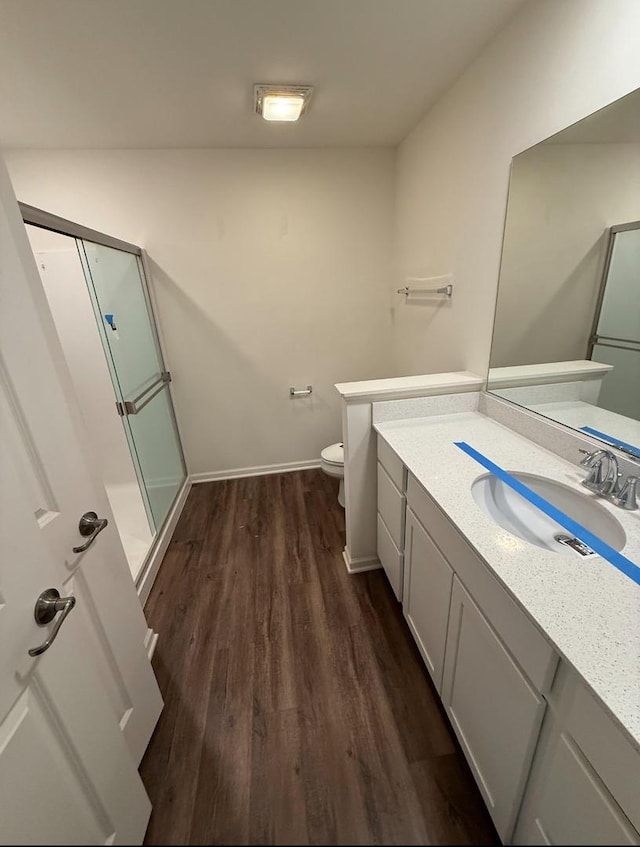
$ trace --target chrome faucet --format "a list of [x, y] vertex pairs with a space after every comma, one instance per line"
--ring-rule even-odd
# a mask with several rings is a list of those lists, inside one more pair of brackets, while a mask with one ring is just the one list
[[608, 462], [607, 472], [600, 492], [605, 496], [611, 498], [618, 495], [621, 489], [622, 479], [622, 474], [619, 470], [619, 465], [616, 457], [611, 451], [605, 451]]
[[[590, 472], [582, 483], [587, 488], [593, 492], [602, 496], [607, 496], [618, 493], [619, 487], [619, 472], [617, 459], [609, 450], [599, 449], [592, 452], [581, 450], [586, 455], [580, 462], [581, 466], [589, 468]], [[606, 459], [606, 472], [603, 464]]]
[[[626, 510], [634, 510], [638, 508], [637, 501], [637, 477], [629, 476], [623, 484], [616, 456], [610, 450], [600, 449], [591, 452], [581, 450], [585, 455], [579, 464], [590, 469], [587, 477], [581, 482], [584, 486], [597, 495], [605, 497], [618, 506]], [[606, 459], [606, 472], [604, 465]]]

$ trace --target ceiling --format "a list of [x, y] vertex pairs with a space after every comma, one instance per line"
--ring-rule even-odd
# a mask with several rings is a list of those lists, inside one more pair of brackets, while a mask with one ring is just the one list
[[[523, 0], [0, 0], [0, 146], [18, 148], [168, 148], [394, 146], [408, 133], [441, 92], [454, 81], [518, 7]], [[298, 82], [316, 86], [310, 109], [299, 124], [267, 124], [253, 113], [252, 87], [255, 82]]]

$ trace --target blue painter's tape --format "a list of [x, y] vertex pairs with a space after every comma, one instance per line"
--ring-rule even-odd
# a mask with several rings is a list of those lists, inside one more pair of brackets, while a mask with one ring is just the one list
[[579, 429], [587, 433], [595, 436], [609, 443], [613, 446], [621, 447], [631, 452], [636, 456], [640, 457], [640, 448], [637, 447], [629, 443], [588, 426], [584, 426]]
[[465, 442], [454, 442], [455, 445], [528, 501], [579, 539], [599, 555], [608, 561], [637, 584], [640, 585], [640, 567], [607, 544], [584, 527], [540, 496]]

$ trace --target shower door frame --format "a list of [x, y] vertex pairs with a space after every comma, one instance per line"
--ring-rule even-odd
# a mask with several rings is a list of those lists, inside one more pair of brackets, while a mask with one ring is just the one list
[[[17, 201], [24, 223], [55, 232], [81, 240], [98, 244], [132, 254], [136, 257], [144, 299], [149, 314], [153, 340], [162, 368], [162, 372], [168, 374], [164, 353], [160, 339], [156, 312], [149, 288], [147, 265], [143, 249], [137, 245], [130, 243], [27, 204]], [[171, 420], [177, 443], [184, 479], [173, 500], [161, 525], [155, 527], [155, 533], [136, 584], [144, 580], [147, 569], [146, 565], [153, 553], [176, 504], [181, 495], [184, 484], [189, 478], [170, 386], [170, 378], [164, 385], [167, 392]], [[139, 486], [144, 480], [135, 449], [128, 445]], [[151, 515], [145, 483], [141, 493], [146, 511]], [[104, 350], [112, 382], [114, 378], [108, 352]], [[114, 413], [120, 414], [117, 397], [114, 401]], [[100, 328], [96, 319], [96, 328], [100, 334]], [[114, 396], [117, 391], [114, 385]], [[102, 347], [104, 343], [101, 335]]]
[[[599, 336], [597, 332], [606, 290], [616, 236], [618, 233], [640, 229], [640, 221], [633, 221], [627, 223], [615, 225], [607, 228], [608, 238], [605, 257], [592, 326], [587, 347], [586, 359], [591, 360], [594, 347], [598, 344], [607, 347], [629, 350], [634, 348], [622, 348], [621, 345], [606, 343], [611, 340], [619, 340], [603, 336]], [[599, 341], [601, 337], [605, 341]]]

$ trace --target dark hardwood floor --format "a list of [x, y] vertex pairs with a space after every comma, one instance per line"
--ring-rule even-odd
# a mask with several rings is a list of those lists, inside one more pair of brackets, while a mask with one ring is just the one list
[[472, 777], [454, 738], [383, 571], [348, 576], [343, 561], [344, 515], [336, 500], [336, 481], [315, 470], [194, 485], [146, 607], [149, 624], [160, 634], [154, 665], [166, 705], [140, 769], [154, 808], [145, 841], [151, 844], [500, 844]]

